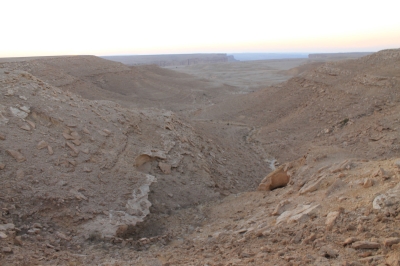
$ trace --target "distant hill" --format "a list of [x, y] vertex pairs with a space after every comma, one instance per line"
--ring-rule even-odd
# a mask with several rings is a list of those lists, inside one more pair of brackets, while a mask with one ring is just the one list
[[308, 53], [233, 53], [227, 55], [233, 56], [235, 60], [242, 61], [248, 61], [263, 60], [280, 59], [301, 58], [308, 58]]
[[220, 53], [222, 54], [172, 54], [150, 55], [131, 55], [109, 56], [102, 56], [101, 58], [122, 63], [130, 66], [137, 65], [147, 65], [154, 64], [162, 67], [169, 66], [176, 66], [193, 65], [205, 63], [218, 63], [222, 62], [235, 61], [233, 57], [226, 54]]
[[351, 52], [347, 53], [321, 53], [309, 54], [308, 57], [310, 59], [327, 59], [331, 60], [340, 59], [345, 59], [358, 58], [372, 54], [372, 52]]

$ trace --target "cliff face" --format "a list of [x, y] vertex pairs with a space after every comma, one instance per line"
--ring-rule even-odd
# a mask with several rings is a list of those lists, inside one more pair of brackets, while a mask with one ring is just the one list
[[175, 55], [143, 55], [121, 56], [105, 56], [101, 58], [123, 63], [127, 65], [148, 65], [153, 64], [164, 67], [165, 66], [175, 66], [192, 65], [206, 63], [218, 63], [222, 62], [235, 61], [235, 60], [232, 56], [228, 56], [225, 54], [179, 54]]

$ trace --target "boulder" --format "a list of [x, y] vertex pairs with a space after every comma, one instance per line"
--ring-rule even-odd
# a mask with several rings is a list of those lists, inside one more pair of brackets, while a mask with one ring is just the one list
[[301, 205], [296, 208], [293, 210], [284, 212], [277, 218], [276, 222], [277, 226], [285, 221], [288, 223], [297, 222], [303, 222], [309, 219], [310, 216], [316, 215], [318, 211], [321, 207], [318, 203], [317, 205]]
[[284, 187], [289, 183], [290, 179], [290, 177], [285, 169], [285, 165], [281, 165], [281, 166], [271, 173], [269, 174], [262, 180], [257, 189], [259, 191], [269, 191], [278, 188]]

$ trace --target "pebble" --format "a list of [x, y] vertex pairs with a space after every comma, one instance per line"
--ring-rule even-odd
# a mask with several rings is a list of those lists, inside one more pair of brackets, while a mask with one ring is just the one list
[[37, 145], [37, 149], [41, 150], [42, 149], [47, 147], [48, 145], [49, 144], [45, 141], [41, 140]]
[[3, 253], [12, 253], [12, 249], [9, 247], [3, 247], [2, 250]]
[[24, 130], [29, 131], [31, 130], [30, 126], [26, 124], [25, 124], [20, 127], [20, 128]]
[[6, 152], [18, 162], [24, 162], [26, 159], [20, 152], [13, 150], [6, 150]]

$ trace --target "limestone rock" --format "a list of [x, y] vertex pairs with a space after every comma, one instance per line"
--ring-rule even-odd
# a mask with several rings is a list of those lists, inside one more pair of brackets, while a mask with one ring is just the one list
[[78, 132], [74, 131], [73, 131], [69, 134], [76, 140], [80, 140], [82, 138], [79, 134]]
[[27, 124], [25, 124], [20, 127], [20, 128], [24, 130], [29, 131], [31, 130], [30, 126]]
[[79, 154], [79, 149], [76, 148], [72, 143], [66, 142], [66, 144], [75, 154]]
[[281, 215], [283, 212], [287, 210], [287, 206], [290, 202], [288, 200], [284, 200], [279, 203], [271, 214], [275, 216]]
[[331, 230], [335, 224], [336, 220], [340, 214], [338, 211], [336, 211], [328, 213], [327, 218], [325, 223], [326, 227], [327, 230]]
[[22, 119], [25, 119], [28, 115], [28, 113], [24, 111], [21, 111], [20, 109], [12, 107], [10, 107], [10, 110], [13, 115]]
[[110, 210], [108, 217], [100, 216], [84, 225], [83, 224], [84, 230], [89, 230], [91, 231], [95, 229], [100, 232], [102, 236], [109, 237], [114, 237], [118, 228], [122, 225], [135, 225], [139, 222], [142, 222], [145, 217], [150, 213], [150, 209], [151, 203], [148, 199], [148, 194], [150, 191], [150, 185], [154, 182], [156, 182], [156, 178], [152, 175], [142, 174], [144, 178], [142, 185], [134, 190], [132, 193], [131, 199], [128, 200], [125, 206], [124, 210]]
[[160, 169], [161, 169], [164, 174], [171, 174], [171, 165], [161, 162], [159, 162], [159, 165], [158, 165]]
[[14, 244], [17, 245], [22, 246], [23, 244], [23, 242], [21, 236], [16, 236], [14, 239]]
[[8, 154], [12, 157], [18, 162], [23, 162], [27, 159], [19, 152], [14, 150], [6, 150], [7, 154]]
[[3, 247], [2, 250], [3, 253], [12, 253], [12, 249], [9, 247]]
[[2, 231], [13, 230], [15, 227], [15, 225], [10, 223], [6, 224], [0, 224], [0, 231]]
[[399, 183], [393, 188], [388, 190], [386, 193], [378, 195], [373, 201], [373, 208], [376, 209], [381, 209], [385, 207], [392, 206], [400, 203], [400, 183]]
[[80, 146], [81, 144], [80, 140], [76, 139], [75, 139], [71, 141], [73, 142], [72, 143], [76, 145], [76, 146]]
[[49, 154], [52, 155], [54, 154], [54, 152], [51, 146], [48, 145], [47, 147], [48, 151]]
[[359, 239], [354, 237], [349, 237], [351, 238], [347, 238], [343, 243], [344, 246], [351, 244], [355, 242], [359, 241]]
[[316, 181], [314, 182], [311, 182], [311, 184], [307, 183], [300, 189], [299, 193], [300, 195], [315, 191], [319, 188], [322, 182], [325, 178], [325, 176], [321, 177]]
[[166, 156], [164, 152], [159, 150], [152, 149], [152, 150], [144, 152], [135, 158], [135, 166], [138, 167], [146, 163], [154, 160], [158, 158], [159, 159], [165, 160], [166, 158]]
[[389, 238], [384, 239], [383, 243], [384, 245], [384, 246], [388, 247], [392, 247], [390, 246], [400, 243], [400, 238], [396, 237], [393, 237]]
[[37, 145], [37, 149], [41, 150], [42, 149], [47, 147], [48, 145], [48, 143], [47, 142], [42, 140], [43, 141], [40, 141]]
[[309, 216], [316, 215], [321, 206], [318, 204], [313, 206], [311, 205], [300, 205], [295, 209], [291, 211], [286, 211], [284, 212], [277, 218], [276, 223], [278, 225], [283, 222], [286, 221], [287, 223], [296, 222], [303, 222], [307, 220], [308, 220]]
[[281, 166], [276, 169], [276, 170], [269, 174], [262, 180], [257, 189], [259, 191], [267, 191], [286, 186], [289, 182], [290, 181], [290, 177], [285, 169], [285, 165], [281, 165]]
[[368, 178], [363, 182], [363, 186], [364, 188], [368, 188], [370, 187], [374, 185], [372, 184], [374, 184], [372, 179]]
[[397, 250], [388, 254], [385, 261], [386, 263], [386, 265], [393, 266], [400, 266], [400, 252]]
[[88, 167], [84, 166], [83, 171], [88, 173], [93, 171]]
[[380, 248], [380, 244], [376, 242], [368, 241], [357, 241], [352, 244], [352, 248], [357, 249], [378, 249]]
[[75, 138], [70, 135], [64, 132], [63, 134], [62, 134], [65, 139], [68, 140], [75, 140], [73, 139]]
[[81, 200], [88, 200], [88, 198], [78, 191], [74, 189], [71, 189], [70, 192], [76, 199]]
[[26, 120], [26, 121], [30, 126], [32, 129], [35, 129], [36, 127], [35, 123], [29, 120]]
[[71, 239], [71, 238], [66, 236], [65, 234], [60, 232], [56, 232], [56, 236], [61, 239], [68, 241], [72, 240]]

